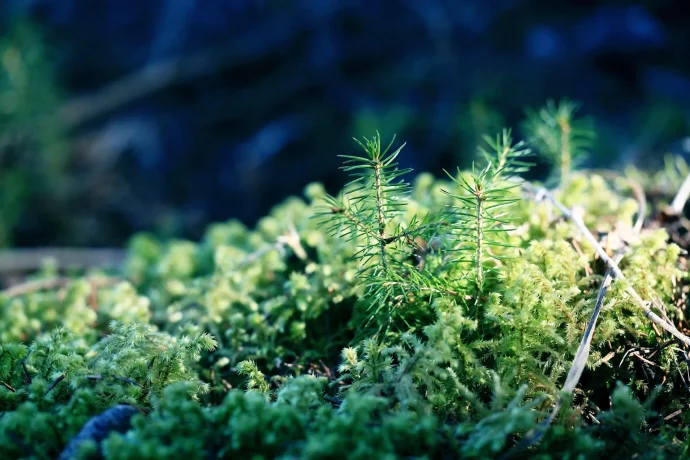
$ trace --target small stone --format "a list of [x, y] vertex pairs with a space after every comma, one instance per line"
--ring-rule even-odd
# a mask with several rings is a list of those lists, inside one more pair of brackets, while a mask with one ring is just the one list
[[100, 453], [100, 445], [107, 437], [113, 431], [120, 433], [126, 432], [131, 426], [131, 417], [140, 412], [135, 407], [127, 405], [117, 405], [107, 410], [101, 414], [93, 417], [88, 421], [77, 435], [71, 439], [59, 457], [60, 460], [69, 460], [74, 458], [82, 443], [88, 441], [94, 441], [99, 447]]

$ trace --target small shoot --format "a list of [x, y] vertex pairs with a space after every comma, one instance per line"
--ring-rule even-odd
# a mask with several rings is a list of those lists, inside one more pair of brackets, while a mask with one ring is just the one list
[[452, 291], [439, 280], [426, 272], [413, 255], [422, 249], [422, 242], [432, 240], [443, 223], [436, 216], [428, 214], [422, 218], [415, 216], [405, 222], [404, 215], [410, 192], [410, 185], [402, 178], [412, 169], [400, 169], [396, 160], [404, 145], [392, 150], [395, 136], [387, 146], [383, 147], [378, 133], [371, 139], [355, 140], [363, 150], [363, 155], [339, 155], [346, 160], [341, 168], [353, 178], [345, 187], [345, 191], [341, 197], [326, 196], [326, 208], [315, 215], [323, 218], [328, 234], [356, 244], [355, 258], [360, 264], [358, 276], [367, 287], [374, 311], [367, 323], [380, 312], [386, 312], [386, 322], [391, 323], [393, 312], [412, 296]]
[[560, 172], [560, 180], [563, 187], [568, 185], [571, 172], [584, 158], [591, 147], [595, 138], [595, 133], [591, 118], [579, 118], [575, 116], [579, 108], [578, 104], [565, 99], [556, 104], [553, 100], [547, 102], [546, 106], [538, 110], [529, 110], [524, 125], [524, 130], [538, 152], [558, 168]]
[[460, 187], [460, 193], [447, 193], [457, 200], [457, 204], [450, 207], [450, 220], [454, 222], [453, 231], [457, 238], [455, 249], [461, 253], [460, 261], [472, 261], [476, 288], [478, 293], [483, 292], [487, 276], [493, 276], [502, 257], [500, 248], [510, 247], [507, 236], [511, 219], [506, 208], [520, 199], [513, 191], [520, 183], [516, 176], [527, 170], [530, 164], [523, 159], [531, 153], [522, 141], [513, 145], [510, 130], [505, 130], [494, 138], [486, 136], [485, 140], [489, 149], [479, 148], [487, 164], [480, 170], [474, 164], [468, 178], [459, 171], [456, 177], [446, 173]]
[[270, 394], [270, 385], [265, 376], [260, 370], [254, 361], [250, 360], [241, 361], [237, 366], [237, 373], [247, 378], [246, 386], [248, 391], [255, 391], [267, 396]]

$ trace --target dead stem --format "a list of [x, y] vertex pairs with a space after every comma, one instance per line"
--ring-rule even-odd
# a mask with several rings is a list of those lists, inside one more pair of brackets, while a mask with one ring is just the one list
[[47, 247], [43, 248], [0, 249], [0, 273], [17, 272], [23, 272], [35, 270], [41, 267], [45, 260], [55, 260], [58, 266], [64, 268], [89, 268], [116, 269], [121, 267], [127, 256], [127, 250], [108, 248], [97, 249], [61, 247]]
[[[584, 253], [583, 253], [577, 240], [573, 239], [571, 243], [574, 248], [578, 254], [580, 256], [584, 258]], [[585, 265], [585, 272], [587, 276], [591, 276], [594, 272], [592, 268], [588, 262], [586, 262]]]
[[[63, 277], [59, 277], [25, 282], [8, 288], [0, 292], [1, 295], [11, 298], [25, 295], [40, 291], [62, 288], [75, 280], [71, 278]], [[124, 281], [122, 278], [112, 277], [107, 277], [103, 278], [93, 278], [88, 280], [92, 288], [106, 287]]]
[[677, 216], [682, 215], [684, 207], [686, 203], [690, 197], [690, 175], [688, 175], [682, 184], [677, 194], [669, 207], [666, 211], [667, 214]]
[[16, 393], [16, 389], [11, 386], [11, 385], [3, 381], [0, 381], [0, 385], [1, 385], [13, 393]]
[[61, 374], [60, 376], [49, 385], [45, 393], [46, 395], [51, 391], [62, 381], [66, 378], [66, 375], [65, 374]]

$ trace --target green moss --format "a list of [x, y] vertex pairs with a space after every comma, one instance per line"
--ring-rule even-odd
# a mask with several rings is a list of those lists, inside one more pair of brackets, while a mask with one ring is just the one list
[[[260, 221], [254, 230], [234, 221], [212, 225], [201, 242], [162, 241], [148, 234], [132, 239], [127, 265], [112, 283], [93, 275], [50, 289], [0, 297], [0, 458], [47, 458], [57, 456], [88, 420], [117, 404], [129, 404], [141, 410], [126, 433], [109, 433], [104, 443], [86, 442], [79, 447], [81, 458], [170, 458], [297, 458], [496, 457], [507, 453], [538, 458], [585, 458], [591, 456], [673, 458], [688, 452], [688, 362], [682, 346], [648, 320], [626, 292], [624, 282], [614, 282], [606, 296], [593, 338], [587, 367], [573, 395], [560, 393], [593, 309], [606, 267], [572, 222], [563, 219], [552, 204], [529, 199], [516, 181], [524, 153], [504, 135], [489, 144], [486, 162], [444, 180], [422, 173], [410, 187], [381, 150], [379, 138], [364, 144], [366, 157], [350, 172], [365, 173], [339, 197], [329, 197], [318, 183], [306, 187], [305, 200], [291, 197]], [[611, 252], [630, 245], [620, 265], [629, 285], [681, 330], [688, 328], [684, 288], [688, 283], [684, 250], [670, 242], [666, 230], [648, 225], [638, 234], [633, 233], [639, 203], [629, 196], [623, 179], [568, 170], [568, 181], [553, 193], [584, 216], [584, 222]], [[566, 403], [540, 441], [528, 442], [560, 397]], [[666, 176], [636, 172], [629, 175], [647, 187]], [[376, 169], [389, 166], [383, 190], [376, 183]]]

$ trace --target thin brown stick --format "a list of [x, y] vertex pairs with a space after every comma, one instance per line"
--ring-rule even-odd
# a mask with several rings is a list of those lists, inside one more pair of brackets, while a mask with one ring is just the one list
[[[30, 384], [32, 381], [32, 379], [28, 371], [28, 369], [23, 359], [21, 363], [22, 365], [22, 367], [24, 379], [25, 384]], [[27, 357], [23, 358], [26, 359], [26, 358]]]
[[0, 385], [1, 385], [13, 393], [16, 393], [16, 389], [11, 386], [11, 385], [3, 381], [0, 381]]
[[615, 352], [610, 352], [605, 356], [597, 363], [602, 364], [608, 363], [614, 356], [615, 358]]
[[50, 290], [62, 287], [68, 283], [70, 279], [64, 278], [49, 278], [51, 279], [36, 280], [23, 283], [13, 286], [2, 291], [2, 295], [3, 295], [9, 298], [16, 297], [44, 290]]
[[659, 352], [661, 351], [670, 345], [672, 345], [674, 342], [671, 340], [668, 341], [658, 346], [649, 356], [649, 358], [651, 358]]
[[331, 371], [329, 367], [320, 359], [319, 361], [321, 365], [324, 370], [329, 381], [330, 381], [334, 380], [334, 376], [333, 376]]
[[[663, 418], [663, 419], [658, 422], [658, 424], [662, 424], [663, 422], [667, 422], [671, 420], [677, 416], [682, 414], [684, 410], [680, 409], [664, 417]], [[649, 432], [652, 433], [660, 431], [661, 427], [657, 426], [650, 429]]]
[[[75, 279], [64, 277], [59, 277], [25, 282], [0, 291], [0, 295], [4, 295], [8, 298], [18, 297], [40, 291], [58, 289], [66, 286], [71, 282], [75, 281]], [[88, 280], [93, 288], [104, 287], [122, 282], [123, 278], [111, 277], [93, 278]]]
[[684, 209], [685, 205], [690, 197], [690, 175], [688, 175], [682, 184], [677, 194], [669, 207], [666, 211], [668, 214], [677, 216], [682, 214]]
[[0, 272], [22, 272], [35, 270], [41, 267], [46, 260], [54, 259], [59, 267], [72, 268], [116, 268], [121, 267], [127, 254], [126, 250], [110, 248], [94, 249], [59, 247], [61, 248], [50, 247], [46, 248], [29, 248], [0, 250]]
[[633, 356], [639, 359], [649, 365], [661, 368], [659, 365], [643, 357], [637, 351], [630, 354]]
[[59, 377], [50, 384], [45, 393], [46, 395], [51, 391], [62, 381], [66, 378], [66, 375], [65, 374], [61, 374]]
[[681, 414], [682, 414], [683, 411], [680, 409], [668, 415], [663, 418], [664, 421], [668, 421], [677, 416]]
[[638, 202], [638, 215], [635, 223], [633, 229], [637, 235], [641, 232], [647, 212], [647, 203], [646, 196], [642, 187], [636, 182], [631, 179], [627, 178], [626, 179], [634, 194]]
[[[573, 239], [571, 243], [574, 248], [578, 254], [579, 256], [584, 257], [584, 253], [583, 253], [577, 240]], [[585, 272], [587, 276], [591, 276], [594, 272], [591, 266], [587, 261], [585, 264]]]

